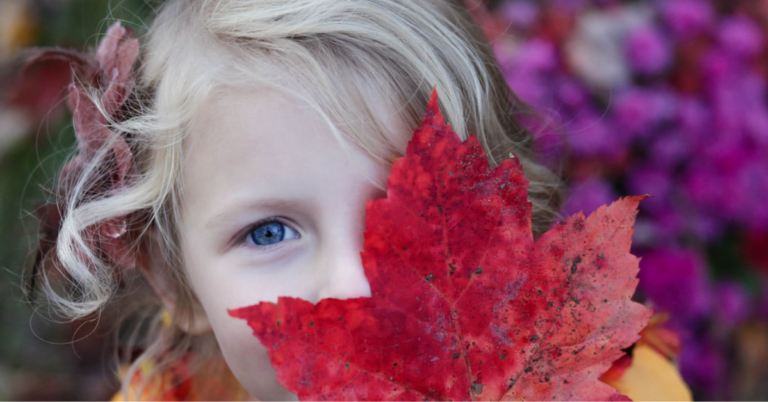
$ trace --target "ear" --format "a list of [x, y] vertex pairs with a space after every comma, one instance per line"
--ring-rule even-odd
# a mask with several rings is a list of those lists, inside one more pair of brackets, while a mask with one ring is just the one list
[[213, 332], [212, 328], [205, 312], [200, 302], [191, 290], [186, 291], [181, 287], [186, 286], [178, 280], [172, 271], [172, 267], [167, 266], [167, 261], [162, 254], [162, 242], [156, 229], [153, 225], [144, 234], [140, 244], [137, 259], [137, 267], [171, 316], [173, 325], [191, 335], [201, 335]]

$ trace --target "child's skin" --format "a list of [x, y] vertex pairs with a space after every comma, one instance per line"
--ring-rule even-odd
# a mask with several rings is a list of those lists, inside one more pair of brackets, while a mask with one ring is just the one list
[[[276, 302], [279, 296], [292, 296], [315, 302], [323, 298], [344, 298], [370, 296], [370, 289], [364, 274], [360, 256], [362, 250], [366, 201], [384, 196], [384, 192], [367, 180], [366, 175], [383, 185], [389, 172], [359, 148], [347, 142], [355, 161], [350, 159], [317, 113], [298, 101], [276, 91], [266, 89], [230, 90], [207, 100], [185, 140], [186, 159], [183, 174], [183, 197], [180, 221], [181, 249], [189, 282], [204, 311], [197, 320], [197, 332], [213, 330], [226, 360], [234, 374], [252, 395], [261, 399], [296, 399], [278, 384], [264, 348], [244, 321], [229, 317], [227, 310], [266, 301]], [[390, 107], [379, 105], [378, 116], [385, 116], [387, 129], [399, 135], [412, 131], [401, 124]], [[273, 217], [283, 224], [260, 224], [262, 230], [269, 229], [273, 233], [255, 232], [254, 222]]]

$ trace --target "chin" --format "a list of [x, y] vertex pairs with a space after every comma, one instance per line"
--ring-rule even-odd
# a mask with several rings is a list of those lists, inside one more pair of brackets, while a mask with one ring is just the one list
[[298, 400], [297, 396], [290, 392], [277, 382], [276, 373], [269, 360], [267, 351], [253, 335], [249, 333], [247, 337], [237, 336], [235, 342], [220, 342], [220, 347], [227, 365], [238, 380], [251, 395], [258, 400]]

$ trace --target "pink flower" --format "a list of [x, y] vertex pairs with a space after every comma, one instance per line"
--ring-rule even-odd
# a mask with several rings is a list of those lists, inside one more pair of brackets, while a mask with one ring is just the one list
[[573, 80], [565, 79], [557, 87], [557, 95], [559, 100], [569, 107], [578, 109], [585, 106], [589, 100], [589, 95], [585, 88], [577, 82]]
[[671, 119], [675, 116], [677, 104], [674, 96], [666, 91], [650, 89], [643, 89], [633, 87], [617, 95], [612, 108], [613, 115], [619, 130], [629, 141], [638, 138], [646, 138], [651, 134], [658, 124], [665, 120]]
[[685, 321], [707, 316], [711, 301], [706, 273], [706, 266], [701, 255], [693, 249], [674, 248], [652, 249], [641, 254], [641, 268], [639, 274], [640, 282], [638, 288], [642, 290], [654, 304], [659, 312], [666, 311], [671, 313], [676, 320]]
[[684, 346], [681, 351], [679, 361], [681, 374], [689, 386], [704, 393], [707, 400], [725, 400], [725, 393], [728, 368], [727, 360], [722, 350], [723, 346], [716, 343], [708, 338], [704, 333], [691, 333], [682, 342]]
[[684, 134], [678, 131], [666, 131], [668, 132], [659, 133], [658, 136], [651, 141], [648, 147], [648, 155], [659, 168], [665, 170], [668, 174], [681, 164], [687, 162], [687, 158], [691, 156], [693, 145], [690, 140], [687, 139]]
[[712, 166], [703, 162], [698, 162], [690, 165], [682, 181], [683, 186], [690, 202], [701, 207], [706, 214], [718, 210], [723, 189], [722, 185], [728, 181], [720, 174]]
[[672, 186], [672, 182], [669, 173], [651, 166], [639, 166], [630, 171], [627, 181], [627, 189], [629, 194], [638, 194], [636, 195], [648, 194], [654, 197], [644, 201], [643, 206], [644, 210], [653, 209], [658, 209], [668, 202]]
[[672, 205], [668, 202], [659, 202], [655, 208], [649, 205], [649, 211], [654, 227], [655, 245], [667, 244], [675, 242], [678, 237], [685, 231], [685, 223], [684, 218], [680, 212]]
[[517, 95], [526, 102], [539, 107], [545, 107], [551, 104], [552, 91], [549, 83], [552, 74], [556, 74], [555, 70], [558, 64], [558, 59], [555, 47], [552, 43], [539, 39], [524, 42], [514, 53], [505, 52], [498, 55], [500, 64], [508, 84]]
[[586, 109], [576, 114], [571, 121], [566, 121], [564, 127], [567, 135], [568, 145], [573, 153], [578, 156], [590, 156], [613, 157], [620, 153], [626, 146], [625, 138], [621, 136], [621, 133], [614, 129], [608, 117], [600, 114], [596, 110]]
[[687, 141], [694, 145], [706, 138], [712, 127], [711, 109], [701, 99], [686, 96], [678, 99], [678, 115], [677, 117], [681, 135], [685, 136]]
[[735, 16], [724, 20], [720, 25], [719, 38], [722, 48], [735, 55], [746, 58], [755, 56], [762, 51], [764, 44], [764, 31], [751, 19], [744, 16]]
[[526, 30], [531, 29], [539, 21], [539, 7], [534, 1], [526, 0], [514, 0], [503, 3], [498, 12], [503, 17], [512, 24], [513, 27]]
[[677, 36], [683, 39], [698, 35], [711, 28], [715, 17], [715, 13], [709, 0], [665, 0], [660, 2], [661, 12], [663, 18], [670, 30]]
[[672, 57], [672, 50], [670, 47], [669, 41], [654, 25], [645, 25], [635, 30], [629, 34], [626, 43], [626, 48], [627, 58], [630, 65], [635, 71], [641, 74], [657, 74], [665, 70], [670, 64]]
[[717, 285], [715, 294], [716, 300], [714, 304], [716, 308], [716, 315], [719, 323], [727, 328], [734, 328], [742, 322], [747, 319], [751, 312], [750, 300], [742, 286], [733, 282], [723, 282]]
[[724, 228], [724, 221], [719, 217], [696, 208], [687, 211], [686, 222], [687, 230], [697, 238], [708, 243], [713, 242], [720, 238], [723, 234]]
[[608, 183], [598, 178], [594, 177], [572, 187], [567, 200], [563, 208], [563, 215], [569, 216], [582, 211], [586, 215], [591, 213], [600, 206], [611, 202], [617, 198], [616, 194]]

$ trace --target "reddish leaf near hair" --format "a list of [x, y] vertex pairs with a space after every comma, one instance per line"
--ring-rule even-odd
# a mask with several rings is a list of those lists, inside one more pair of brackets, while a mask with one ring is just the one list
[[405, 156], [396, 160], [388, 180], [386, 198], [368, 201], [362, 263], [372, 291], [372, 298], [324, 299], [315, 304], [296, 298], [280, 297], [277, 304], [266, 302], [230, 311], [231, 316], [244, 319], [267, 349], [280, 383], [304, 400], [423, 400], [578, 399], [582, 400], [623, 399], [616, 391], [598, 379], [638, 337], [639, 332], [647, 323], [652, 311], [630, 300], [637, 286], [638, 259], [630, 253], [632, 227], [641, 197], [628, 197], [602, 207], [585, 219], [581, 213], [568, 218], [534, 241], [531, 224], [531, 205], [527, 198], [527, 183], [518, 160], [511, 157], [492, 170], [478, 141], [472, 134], [463, 143], [442, 118], [434, 91], [425, 118], [409, 143]]

